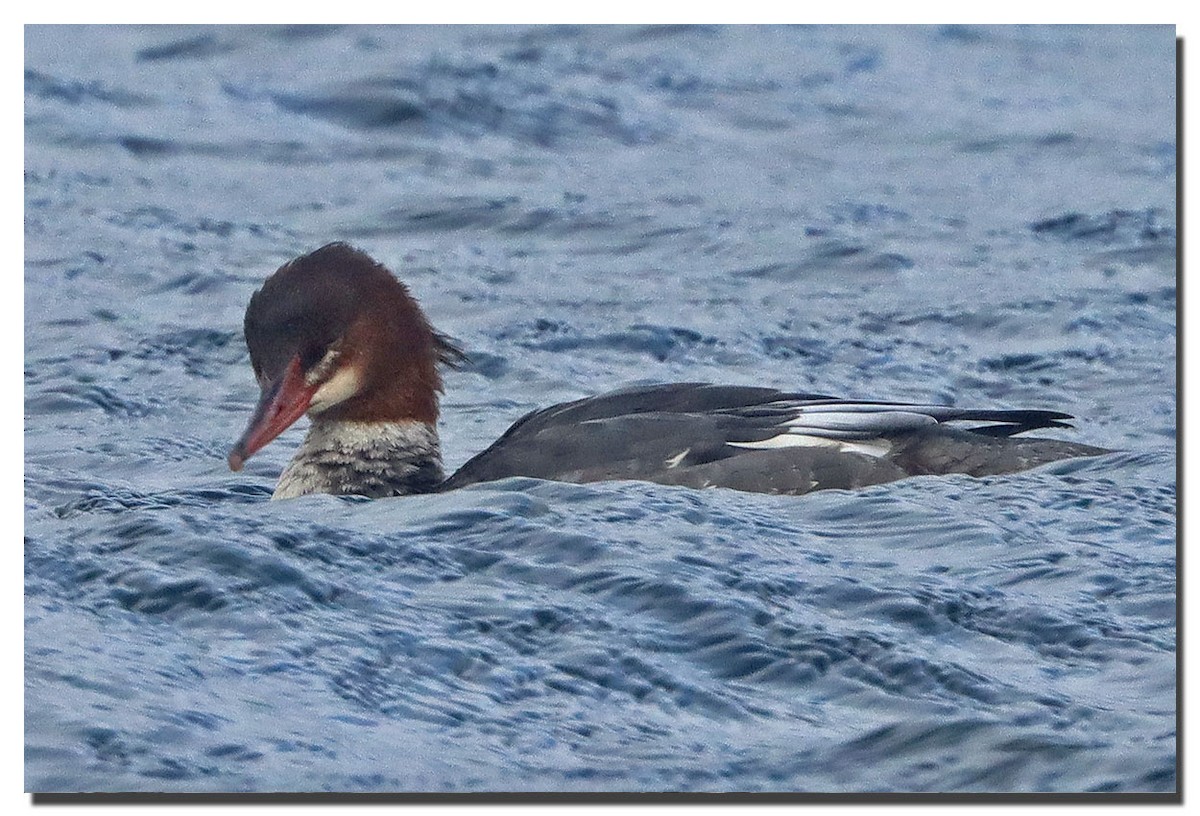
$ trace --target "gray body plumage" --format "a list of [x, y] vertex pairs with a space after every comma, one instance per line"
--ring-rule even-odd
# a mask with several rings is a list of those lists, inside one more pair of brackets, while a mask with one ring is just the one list
[[[1104, 449], [1052, 439], [1013, 438], [1014, 434], [1037, 428], [1066, 426], [1068, 415], [1051, 411], [991, 410], [843, 400], [819, 395], [788, 393], [766, 388], [709, 385], [692, 383], [632, 388], [533, 412], [516, 423], [495, 444], [465, 464], [439, 488], [450, 489], [516, 475], [580, 483], [618, 479], [633, 479], [698, 488], [723, 487], [753, 492], [800, 494], [818, 489], [862, 487], [916, 475], [957, 473], [979, 476], [1016, 472], [1061, 459], [1107, 453]], [[968, 428], [949, 427], [949, 422], [974, 423]]]
[[[1062, 459], [1106, 453], [1105, 449], [1053, 439], [1014, 437], [1029, 429], [1066, 426], [1068, 415], [1052, 411], [990, 410], [846, 400], [753, 387], [674, 384], [626, 389], [533, 412], [515, 423], [499, 440], [444, 480], [437, 430], [423, 422], [358, 422], [317, 420], [279, 482], [273, 498], [287, 498], [310, 493], [350, 494], [379, 497], [446, 490], [516, 476], [580, 483], [630, 479], [697, 488], [720, 487], [761, 493], [801, 494], [820, 489], [861, 487], [918, 475], [955, 473], [978, 476], [1012, 473]], [[948, 423], [971, 423], [970, 427], [952, 427]]]

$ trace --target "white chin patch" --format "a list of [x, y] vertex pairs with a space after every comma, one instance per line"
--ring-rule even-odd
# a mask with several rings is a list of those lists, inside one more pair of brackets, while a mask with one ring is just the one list
[[347, 366], [337, 370], [330, 378], [318, 388], [313, 397], [307, 412], [310, 415], [318, 414], [348, 399], [358, 393], [362, 384], [360, 372], [354, 366]]

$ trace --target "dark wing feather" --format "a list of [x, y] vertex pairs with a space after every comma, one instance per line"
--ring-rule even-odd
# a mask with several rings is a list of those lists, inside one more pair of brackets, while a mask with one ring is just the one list
[[662, 461], [670, 461], [669, 470], [763, 453], [748, 449], [777, 447], [768, 441], [786, 434], [840, 442], [907, 439], [946, 423], [964, 421], [987, 424], [943, 433], [982, 440], [1007, 437], [1037, 428], [1066, 427], [1070, 415], [1055, 411], [970, 409], [942, 406], [840, 399], [823, 395], [785, 392], [770, 388], [685, 383], [634, 387], [533, 411], [516, 422], [493, 445], [469, 461], [444, 484], [444, 489], [515, 474], [580, 481], [596, 478], [645, 478], [663, 480]]

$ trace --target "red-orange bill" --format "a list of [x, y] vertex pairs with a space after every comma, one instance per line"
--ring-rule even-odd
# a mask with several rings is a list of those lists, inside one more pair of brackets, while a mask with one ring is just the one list
[[316, 389], [305, 382], [298, 357], [294, 357], [281, 379], [264, 387], [260, 400], [246, 430], [230, 452], [228, 458], [230, 470], [239, 471], [246, 460], [298, 420], [308, 409]]

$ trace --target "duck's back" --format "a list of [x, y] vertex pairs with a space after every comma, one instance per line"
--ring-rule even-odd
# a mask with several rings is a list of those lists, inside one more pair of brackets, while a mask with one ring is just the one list
[[[986, 410], [845, 400], [819, 395], [784, 392], [768, 388], [687, 383], [636, 387], [546, 408], [524, 416], [490, 447], [470, 460], [442, 485], [445, 490], [516, 475], [580, 483], [619, 479], [634, 479], [699, 488], [720, 487], [763, 493], [800, 494], [818, 489], [859, 487], [929, 473], [964, 473], [977, 476], [1018, 471], [1060, 459], [1104, 453], [1103, 449], [1051, 439], [1012, 438], [1014, 434], [1042, 427], [1065, 427], [1069, 415], [1051, 411]], [[951, 422], [974, 423], [966, 429], [947, 426]]]

